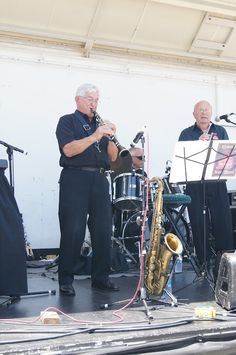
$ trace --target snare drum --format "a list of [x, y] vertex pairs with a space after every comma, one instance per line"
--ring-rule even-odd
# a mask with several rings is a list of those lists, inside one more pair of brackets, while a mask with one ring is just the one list
[[141, 208], [142, 204], [143, 196], [143, 189], [144, 183], [143, 176], [135, 173], [125, 173], [117, 176], [114, 180], [114, 189], [113, 202], [116, 208], [123, 210], [135, 210]]

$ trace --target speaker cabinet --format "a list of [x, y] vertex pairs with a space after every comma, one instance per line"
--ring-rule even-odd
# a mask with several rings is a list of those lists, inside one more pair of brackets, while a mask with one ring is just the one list
[[234, 189], [233, 191], [229, 191], [228, 194], [230, 206], [230, 208], [232, 220], [233, 235], [234, 239], [234, 247], [236, 250], [236, 192]]
[[232, 222], [234, 234], [236, 231], [236, 206], [230, 206], [231, 215], [232, 217]]
[[236, 308], [236, 252], [233, 253], [224, 253], [221, 258], [216, 286], [215, 291], [215, 296], [216, 302], [220, 304], [224, 309], [231, 310]]

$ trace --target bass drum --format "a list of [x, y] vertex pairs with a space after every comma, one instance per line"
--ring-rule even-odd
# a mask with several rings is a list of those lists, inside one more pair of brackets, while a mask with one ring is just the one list
[[[114, 210], [114, 216], [115, 236], [124, 246], [127, 249], [128, 253], [126, 253], [129, 259], [137, 264], [139, 263], [140, 250], [140, 246], [142, 231], [142, 211], [126, 211]], [[178, 228], [180, 232], [181, 236], [186, 242], [191, 249], [193, 246], [191, 231], [189, 225], [183, 216], [181, 216], [177, 224]], [[146, 223], [145, 228], [145, 247], [148, 248], [150, 241], [150, 236], [153, 214], [152, 209], [148, 214]], [[163, 214], [163, 226], [166, 234], [170, 232], [174, 233], [172, 226], [167, 217]], [[177, 217], [178, 211], [172, 209], [171, 213], [174, 219]]]
[[117, 176], [114, 180], [114, 187], [113, 202], [115, 207], [120, 210], [129, 211], [140, 209], [142, 207], [143, 195], [143, 191], [144, 183], [143, 176], [135, 173], [125, 173]]
[[124, 246], [132, 256], [132, 260], [137, 264], [139, 263], [140, 250], [141, 232], [141, 212], [137, 212], [133, 213], [131, 212], [127, 212], [126, 215], [126, 221], [123, 222], [123, 228], [122, 226], [121, 236], [120, 240], [121, 240]]

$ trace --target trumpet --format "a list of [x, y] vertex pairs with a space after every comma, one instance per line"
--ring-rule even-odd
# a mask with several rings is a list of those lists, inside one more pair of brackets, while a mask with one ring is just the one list
[[[116, 135], [110, 135], [110, 140], [115, 144], [118, 149], [119, 155], [121, 158], [125, 158], [126, 157], [130, 154], [129, 150], [125, 149], [119, 142], [115, 136]], [[99, 125], [100, 126], [104, 125], [105, 124], [101, 117], [100, 116], [95, 110], [91, 109], [91, 111], [94, 115], [94, 117]]]

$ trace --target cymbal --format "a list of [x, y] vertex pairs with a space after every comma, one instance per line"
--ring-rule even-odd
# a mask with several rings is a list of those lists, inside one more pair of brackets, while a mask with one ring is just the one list
[[118, 156], [116, 160], [112, 162], [110, 162], [111, 169], [113, 172], [112, 174], [114, 178], [115, 177], [118, 175], [128, 172], [130, 172], [132, 169], [132, 158], [130, 152], [127, 156], [123, 157]]

